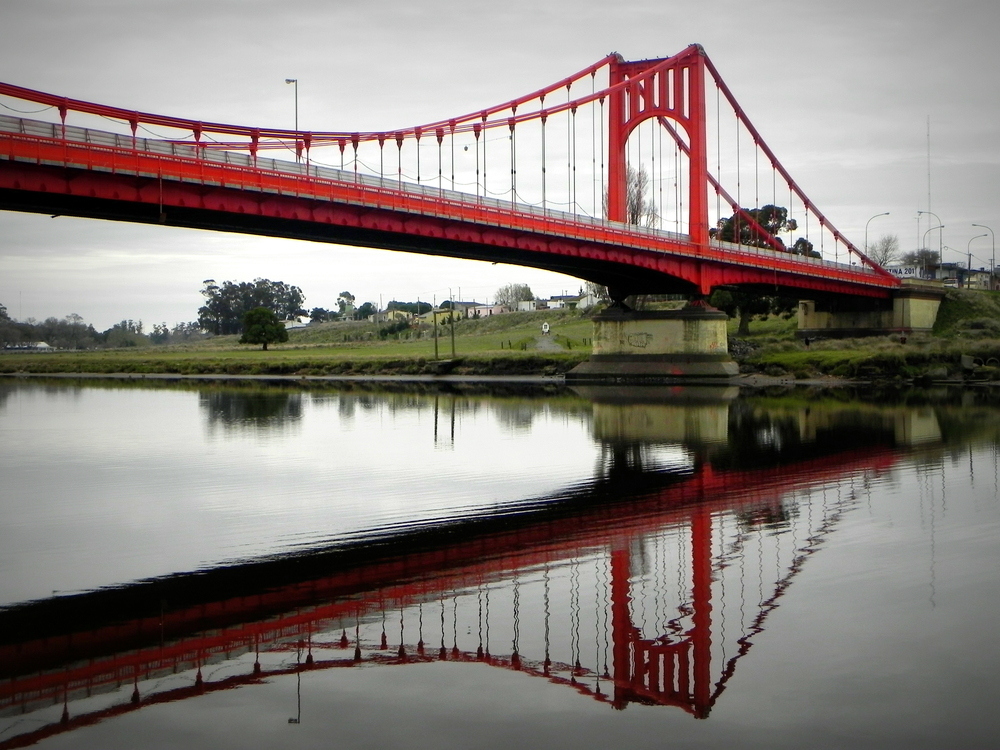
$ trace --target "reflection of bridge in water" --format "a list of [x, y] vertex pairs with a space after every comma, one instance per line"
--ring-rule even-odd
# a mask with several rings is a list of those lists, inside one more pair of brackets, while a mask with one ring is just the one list
[[805, 409], [772, 417], [719, 390], [714, 397], [677, 399], [644, 404], [619, 402], [607, 388], [594, 397], [594, 436], [607, 447], [596, 478], [555, 495], [531, 500], [497, 514], [435, 524], [402, 533], [386, 530], [337, 546], [22, 605], [0, 612], [0, 726], [19, 734], [0, 734], [0, 748], [15, 747], [150, 705], [255, 683], [274, 676], [361, 665], [403, 666], [433, 661], [478, 663], [546, 679], [622, 710], [631, 702], [679, 707], [699, 718], [706, 717], [797, 574], [862, 496], [869, 478], [893, 465], [900, 448], [935, 436], [934, 417], [904, 410], [831, 417]]

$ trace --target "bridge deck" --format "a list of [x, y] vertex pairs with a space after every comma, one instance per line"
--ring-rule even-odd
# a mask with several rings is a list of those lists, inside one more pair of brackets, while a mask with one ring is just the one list
[[[56, 194], [159, 205], [161, 218], [165, 208], [195, 208], [230, 214], [268, 214], [262, 202], [276, 196], [284, 200], [282, 207], [270, 209], [274, 217], [370, 230], [358, 236], [333, 234], [326, 240], [545, 267], [586, 278], [615, 281], [611, 266], [630, 266], [647, 285], [651, 276], [662, 274], [706, 291], [717, 285], [750, 285], [885, 297], [900, 283], [877, 270], [767, 249], [714, 241], [705, 247], [693, 244], [687, 235], [619, 223], [584, 215], [445, 189], [443, 185], [421, 184], [310, 164], [260, 158], [236, 151], [216, 150], [196, 144], [131, 136], [28, 119], [0, 115], [0, 191], [0, 208], [52, 211]], [[9, 194], [30, 191], [38, 207], [25, 209]], [[457, 246], [491, 246], [487, 252], [444, 247], [449, 242]], [[142, 178], [128, 192], [122, 177]], [[52, 170], [91, 174], [89, 181]], [[217, 228], [232, 229], [222, 217]], [[38, 194], [50, 194], [50, 199], [37, 201]], [[325, 239], [305, 233], [307, 239]]]

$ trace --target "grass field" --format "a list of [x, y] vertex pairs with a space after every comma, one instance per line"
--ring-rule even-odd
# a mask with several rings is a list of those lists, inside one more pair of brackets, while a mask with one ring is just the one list
[[[272, 346], [269, 351], [238, 344], [236, 336], [216, 337], [181, 346], [150, 346], [119, 349], [38, 353], [5, 353], [0, 356], [0, 373], [174, 373], [178, 374], [287, 375], [443, 374], [561, 374], [589, 356], [594, 325], [583, 313], [568, 310], [507, 314], [455, 322], [453, 355], [451, 326], [438, 326], [437, 356], [432, 328], [380, 337], [378, 325], [366, 322], [321, 324], [291, 331], [288, 343]], [[971, 378], [1000, 381], [1000, 294], [948, 289], [933, 334], [912, 335], [904, 342], [898, 335], [813, 341], [809, 346], [796, 338], [796, 318], [772, 317], [751, 322], [751, 336], [735, 343], [736, 319], [729, 321], [730, 348], [743, 371], [803, 379], [825, 376], [853, 379]], [[540, 349], [542, 323], [548, 322], [552, 331]]]
[[[439, 327], [436, 358], [433, 331], [423, 331], [421, 336], [379, 338], [377, 326], [369, 323], [325, 324], [291, 331], [288, 343], [270, 346], [266, 352], [255, 346], [239, 345], [236, 336], [215, 337], [184, 346], [151, 346], [119, 349], [38, 353], [4, 353], [0, 358], [0, 372], [70, 373], [129, 373], [318, 375], [388, 373], [409, 374], [448, 372], [479, 374], [530, 373], [553, 374], [564, 372], [588, 356], [592, 322], [573, 310], [526, 313], [512, 313], [480, 320], [458, 321], [454, 327], [454, 359], [450, 327]], [[549, 322], [552, 332], [548, 338], [558, 347], [556, 351], [539, 351], [537, 344], [543, 322]], [[443, 366], [437, 360], [450, 360]]]

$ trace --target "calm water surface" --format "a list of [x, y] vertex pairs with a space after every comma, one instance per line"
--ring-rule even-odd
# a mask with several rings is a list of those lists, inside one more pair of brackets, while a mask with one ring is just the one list
[[0, 383], [0, 749], [27, 746], [80, 748], [421, 747], [993, 747], [999, 733], [1000, 503], [998, 489], [1000, 399], [985, 391], [857, 394], [790, 391], [739, 395], [735, 389], [594, 389], [485, 392], [194, 385], [179, 387], [2, 379]]

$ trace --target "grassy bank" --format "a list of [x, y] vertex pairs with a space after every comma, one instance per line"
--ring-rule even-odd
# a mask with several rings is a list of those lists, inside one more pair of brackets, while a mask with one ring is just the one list
[[[270, 347], [268, 351], [237, 344], [237, 336], [216, 337], [184, 346], [154, 346], [82, 351], [58, 351], [46, 353], [5, 353], [0, 356], [0, 373], [134, 373], [261, 375], [469, 374], [531, 374], [552, 375], [564, 373], [588, 356], [592, 324], [580, 314], [572, 311], [503, 314], [480, 320], [459, 321], [454, 326], [454, 358], [450, 326], [438, 328], [437, 358], [432, 330], [380, 338], [378, 328], [371, 323], [324, 324], [290, 332], [289, 343]], [[547, 349], [538, 349], [542, 322], [549, 322], [553, 333], [547, 337]]]
[[933, 333], [903, 337], [896, 335], [846, 339], [816, 340], [807, 345], [795, 337], [795, 321], [776, 318], [751, 324], [752, 335], [731, 348], [744, 371], [801, 379], [822, 376], [864, 380], [953, 379], [1000, 380], [1000, 294], [995, 293], [948, 289], [942, 303]]
[[[109, 350], [0, 354], [0, 373], [137, 373], [256, 375], [361, 375], [384, 374], [558, 375], [566, 372], [589, 356], [593, 327], [589, 318], [575, 310], [507, 314], [455, 322], [453, 355], [451, 326], [439, 326], [436, 355], [432, 329], [387, 334], [371, 323], [328, 323], [292, 331], [289, 342], [266, 351], [237, 344], [236, 336], [216, 337], [184, 346], [151, 346]], [[752, 322], [750, 337], [736, 338], [736, 320], [729, 321], [730, 350], [744, 372], [803, 379], [829, 377], [858, 380], [936, 380], [953, 379], [1000, 380], [1000, 293], [947, 290], [933, 334], [821, 340], [804, 343], [797, 338], [795, 318], [772, 317]], [[550, 323], [551, 335], [541, 336], [541, 323]]]

